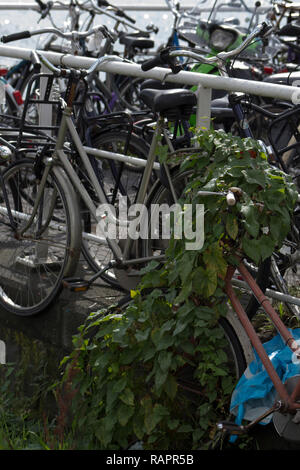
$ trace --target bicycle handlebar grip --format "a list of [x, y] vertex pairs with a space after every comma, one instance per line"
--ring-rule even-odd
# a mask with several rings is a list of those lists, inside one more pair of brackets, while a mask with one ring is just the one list
[[42, 11], [43, 10], [46, 8], [46, 4], [45, 4], [40, 0], [35, 0], [38, 4]]
[[157, 56], [142, 63], [141, 68], [143, 71], [147, 71], [150, 70], [155, 67], [163, 65], [162, 64], [162, 63], [160, 55]]
[[98, 0], [98, 2], [97, 2], [99, 7], [106, 6], [110, 6], [108, 2], [106, 1], [108, 0]]
[[31, 35], [30, 31], [26, 30], [28, 31], [23, 31], [18, 33], [14, 33], [6, 36], [2, 36], [1, 40], [2, 40], [3, 43], [5, 43], [22, 39], [31, 37]]

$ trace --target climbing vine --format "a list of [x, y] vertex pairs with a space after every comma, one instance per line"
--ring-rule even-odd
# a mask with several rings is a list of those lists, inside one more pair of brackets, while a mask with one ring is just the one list
[[[74, 352], [64, 360], [65, 374], [58, 388], [64, 388], [72, 369], [72, 386], [76, 392], [72, 397], [71, 412], [72, 428], [78, 440], [76, 448], [125, 449], [137, 441], [141, 441], [144, 449], [201, 449], [214, 435], [216, 422], [228, 415], [228, 404], [236, 379], [229, 368], [227, 342], [219, 321], [227, 315], [227, 299], [224, 293], [224, 279], [228, 265], [237, 263], [237, 253], [258, 264], [280, 248], [289, 231], [293, 209], [297, 199], [297, 193], [289, 177], [270, 164], [256, 141], [235, 137], [219, 131], [201, 131], [195, 134], [201, 151], [185, 155], [172, 156], [172, 164], [180, 165], [181, 171], [193, 169], [193, 176], [187, 185], [181, 199], [183, 210], [185, 204], [205, 204], [204, 243], [200, 251], [185, 250], [185, 235], [180, 239], [172, 239], [166, 253], [166, 262], [162, 265], [152, 261], [144, 270], [142, 280], [137, 290], [131, 293], [131, 299], [126, 308], [115, 307], [91, 314], [74, 339]], [[225, 196], [200, 196], [199, 190], [226, 192], [231, 188], [239, 188], [236, 205], [228, 206]]]

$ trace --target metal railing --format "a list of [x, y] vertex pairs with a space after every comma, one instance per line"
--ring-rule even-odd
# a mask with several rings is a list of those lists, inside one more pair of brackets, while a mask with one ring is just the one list
[[[164, 81], [198, 87], [197, 125], [202, 126], [207, 126], [211, 115], [210, 111], [211, 101], [211, 90], [216, 89], [237, 92], [242, 92], [247, 94], [274, 98], [294, 102], [300, 94], [299, 88], [280, 84], [272, 84], [256, 81], [234, 78], [230, 78], [198, 73], [187, 71], [182, 71], [175, 75], [170, 73], [169, 69], [158, 67], [147, 72], [141, 71], [141, 65], [117, 61], [111, 61], [101, 65], [101, 71], [129, 76], [145, 78], [152, 78]], [[67, 54], [66, 55], [47, 51], [40, 51], [47, 59], [55, 65], [61, 65], [67, 68], [78, 68], [87, 69], [95, 63], [95, 59]], [[31, 49], [0, 45], [0, 56], [19, 59], [25, 59], [30, 60], [31, 54]]]
[[[156, 2], [151, 1], [145, 2], [141, 5], [126, 4], [126, 0], [122, 2], [115, 0], [114, 4], [127, 10], [136, 11], [142, 11], [146, 10], [153, 11], [170, 11], [169, 9], [163, 0]], [[20, 3], [11, 1], [12, 2], [0, 2], [0, 10], [32, 10], [39, 11], [38, 5], [34, 2], [24, 2]], [[227, 6], [223, 3], [222, 7], [218, 7], [217, 12], [226, 12], [230, 13], [235, 12], [239, 12], [242, 10], [240, 8], [232, 6]], [[181, 9], [186, 10], [190, 10], [195, 8], [195, 2], [189, 2], [191, 3], [184, 2], [186, 3], [181, 5]], [[201, 13], [208, 13], [212, 10], [210, 6], [201, 6], [196, 9]], [[64, 10], [68, 8], [68, 3], [65, 3], [65, 6], [61, 5], [53, 4], [53, 10]], [[271, 7], [259, 7], [256, 11], [260, 14], [264, 14]], [[247, 11], [252, 13], [256, 8], [249, 6]]]

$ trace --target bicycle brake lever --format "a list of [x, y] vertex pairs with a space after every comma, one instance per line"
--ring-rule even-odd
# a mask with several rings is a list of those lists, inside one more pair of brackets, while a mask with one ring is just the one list
[[160, 56], [163, 63], [167, 64], [172, 71], [173, 74], [177, 74], [178, 73], [182, 70], [182, 66], [177, 62], [176, 58], [172, 57], [169, 56], [169, 54], [170, 48], [167, 48], [161, 52]]

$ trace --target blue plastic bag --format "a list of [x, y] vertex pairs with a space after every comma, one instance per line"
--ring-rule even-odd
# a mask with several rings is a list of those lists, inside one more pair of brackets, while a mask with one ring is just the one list
[[[257, 418], [273, 406], [275, 399], [277, 393], [272, 382], [255, 350], [254, 352], [255, 359], [249, 365], [240, 379], [232, 395], [231, 399], [230, 412], [236, 416], [236, 424], [240, 425], [243, 420], [251, 421]], [[300, 374], [300, 362], [284, 342], [279, 334], [263, 345], [278, 375], [283, 383], [289, 378]], [[289, 330], [299, 345], [300, 343], [300, 328]], [[259, 423], [265, 425], [273, 419], [271, 414]]]

